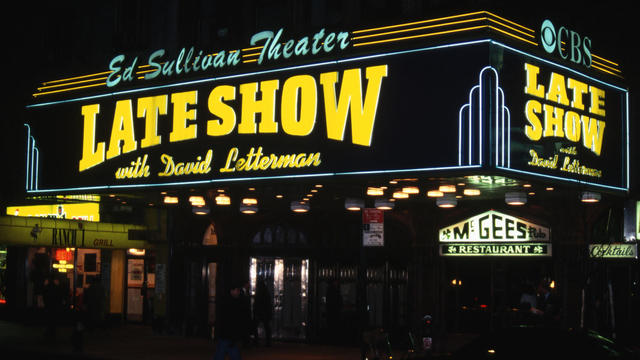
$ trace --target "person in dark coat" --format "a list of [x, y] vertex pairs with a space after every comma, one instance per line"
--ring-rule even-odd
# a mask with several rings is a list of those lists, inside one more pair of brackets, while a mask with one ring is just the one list
[[100, 276], [97, 276], [92, 279], [89, 287], [85, 290], [84, 299], [86, 306], [88, 318], [88, 323], [89, 329], [93, 329], [96, 327], [102, 327], [102, 323], [105, 309], [105, 290], [102, 284]]
[[254, 302], [253, 315], [255, 328], [255, 341], [258, 342], [257, 329], [260, 324], [263, 325], [265, 333], [265, 340], [266, 346], [271, 346], [271, 321], [273, 313], [272, 297], [264, 280], [259, 280], [256, 285], [255, 301]]
[[53, 340], [56, 338], [56, 330], [59, 322], [61, 321], [64, 308], [64, 290], [62, 287], [58, 278], [53, 276], [44, 281], [43, 298], [47, 319], [46, 332], [46, 336]]
[[326, 292], [327, 323], [330, 337], [334, 341], [338, 341], [341, 335], [340, 322], [343, 303], [338, 280], [334, 279], [328, 286]]
[[240, 360], [240, 344], [245, 338], [247, 330], [245, 306], [242, 295], [242, 284], [235, 284], [221, 300], [219, 304], [219, 311], [217, 311], [218, 316], [215, 329], [215, 335], [217, 339], [216, 350], [213, 360], [224, 360], [228, 353], [230, 360]]

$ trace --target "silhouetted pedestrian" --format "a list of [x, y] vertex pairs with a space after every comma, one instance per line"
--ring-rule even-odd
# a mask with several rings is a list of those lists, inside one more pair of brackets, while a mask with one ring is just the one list
[[519, 301], [520, 317], [519, 322], [523, 324], [536, 324], [542, 312], [538, 309], [537, 302], [537, 298], [536, 291], [532, 283], [526, 282], [523, 286], [523, 290], [520, 297]]
[[340, 321], [343, 303], [338, 280], [334, 279], [328, 286], [326, 292], [327, 322], [331, 338], [335, 341], [339, 339], [341, 335], [340, 326]]
[[255, 342], [258, 343], [258, 337], [257, 330], [260, 324], [262, 324], [265, 332], [265, 342], [266, 346], [271, 346], [271, 321], [273, 313], [272, 297], [264, 280], [260, 279], [257, 283], [256, 288], [255, 298], [253, 312], [255, 334]]
[[245, 306], [242, 296], [242, 284], [235, 284], [221, 300], [219, 304], [219, 311], [217, 311], [218, 317], [216, 323], [215, 332], [217, 340], [214, 360], [224, 360], [227, 353], [231, 360], [240, 360], [240, 343], [244, 340], [247, 329], [247, 325], [245, 321]]
[[88, 320], [88, 326], [90, 330], [98, 326], [102, 326], [105, 309], [105, 291], [99, 276], [97, 276], [92, 279], [89, 287], [85, 291], [83, 298], [87, 310]]
[[242, 318], [241, 320], [244, 326], [244, 330], [242, 342], [246, 346], [250, 345], [250, 338], [254, 331], [254, 325], [252, 320], [251, 303], [250, 284], [248, 281], [243, 283], [243, 285], [241, 288], [240, 297], [242, 304]]
[[50, 340], [55, 340], [56, 336], [56, 332], [58, 324], [61, 320], [64, 307], [64, 294], [59, 279], [54, 276], [52, 276], [45, 280], [43, 292], [43, 297], [45, 309], [46, 323], [46, 330], [45, 334]]

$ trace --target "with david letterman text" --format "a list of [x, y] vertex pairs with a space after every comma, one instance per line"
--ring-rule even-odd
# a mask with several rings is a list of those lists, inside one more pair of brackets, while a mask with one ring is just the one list
[[[223, 166], [219, 168], [219, 173], [236, 172], [263, 171], [290, 168], [318, 167], [321, 163], [321, 152], [314, 153], [270, 154], [263, 153], [263, 146], [249, 148], [245, 156], [239, 157], [239, 149], [235, 147], [229, 150]], [[157, 176], [164, 177], [206, 174], [211, 173], [213, 162], [213, 152], [210, 148], [206, 154], [187, 161], [176, 159], [168, 154], [161, 154], [160, 159], [163, 166]], [[118, 168], [115, 173], [115, 179], [124, 179], [145, 178], [151, 176], [151, 169], [148, 163], [148, 155], [146, 154], [130, 162], [130, 166]]]

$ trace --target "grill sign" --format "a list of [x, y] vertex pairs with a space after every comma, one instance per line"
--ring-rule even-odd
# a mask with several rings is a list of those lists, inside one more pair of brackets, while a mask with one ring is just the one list
[[440, 230], [439, 236], [440, 242], [513, 242], [536, 241], [549, 241], [550, 237], [550, 231], [548, 228], [514, 217], [491, 210]]

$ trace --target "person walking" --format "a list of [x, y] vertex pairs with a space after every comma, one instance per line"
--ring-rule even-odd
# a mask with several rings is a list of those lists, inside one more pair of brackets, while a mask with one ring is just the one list
[[245, 337], [247, 326], [245, 319], [245, 308], [242, 296], [242, 284], [233, 284], [229, 291], [221, 301], [219, 311], [217, 311], [218, 317], [216, 323], [216, 336], [217, 340], [214, 360], [224, 360], [227, 354], [231, 360], [241, 360], [240, 345]]
[[43, 297], [47, 320], [46, 329], [46, 337], [51, 341], [55, 341], [56, 337], [56, 331], [60, 321], [61, 321], [64, 308], [64, 294], [58, 278], [54, 275], [45, 280]]
[[255, 298], [253, 312], [255, 334], [255, 342], [258, 343], [257, 327], [262, 323], [265, 333], [265, 344], [267, 347], [271, 346], [271, 323], [273, 312], [272, 297], [264, 280], [260, 279], [257, 283], [256, 288]]

